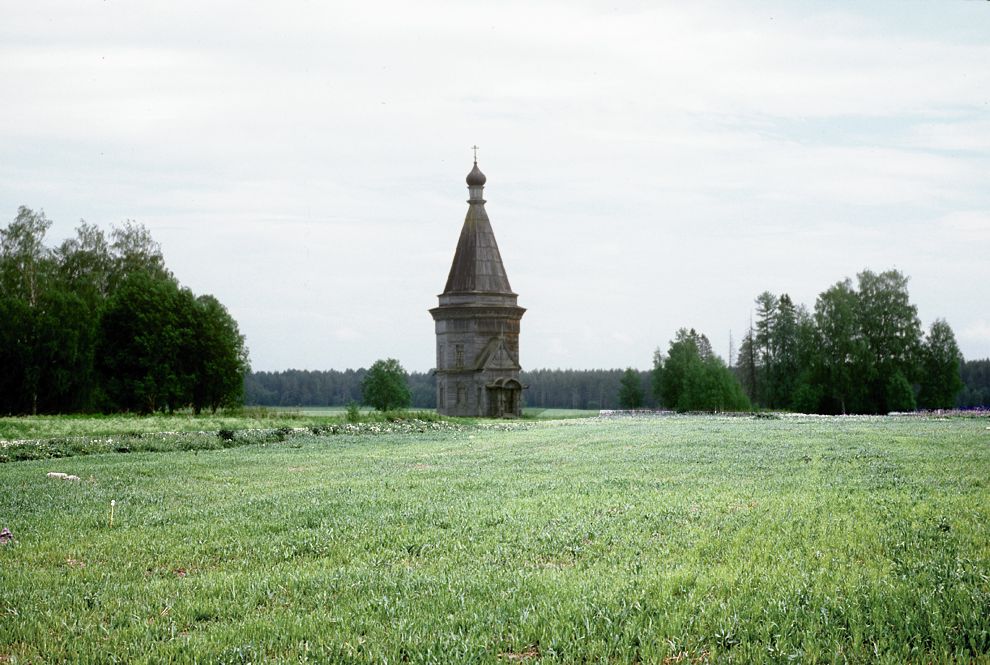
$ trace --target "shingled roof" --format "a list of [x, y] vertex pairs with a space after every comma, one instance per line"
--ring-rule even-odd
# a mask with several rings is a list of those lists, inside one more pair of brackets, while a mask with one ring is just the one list
[[457, 246], [446, 285], [443, 293], [483, 293], [514, 294], [511, 289], [489, 219], [484, 206], [485, 202], [482, 196], [483, 186], [486, 179], [475, 164], [467, 179], [471, 196], [467, 213]]

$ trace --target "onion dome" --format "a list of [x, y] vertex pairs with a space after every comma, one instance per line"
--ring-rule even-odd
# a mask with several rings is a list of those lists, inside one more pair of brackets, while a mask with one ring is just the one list
[[476, 161], [475, 160], [473, 168], [466, 178], [466, 182], [468, 186], [484, 186], [486, 182], [486, 177], [479, 169]]
[[475, 161], [474, 166], [466, 180], [470, 194], [469, 207], [455, 253], [444, 294], [497, 294], [515, 297], [509, 284], [491, 225], [484, 205], [485, 201], [482, 196], [483, 188], [486, 178]]

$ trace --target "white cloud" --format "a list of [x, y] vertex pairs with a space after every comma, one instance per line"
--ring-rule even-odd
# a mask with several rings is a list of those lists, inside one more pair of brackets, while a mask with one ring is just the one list
[[942, 231], [949, 234], [962, 241], [969, 242], [986, 242], [990, 247], [990, 211], [956, 211], [948, 214], [938, 220], [938, 224]]
[[972, 152], [984, 160], [990, 159], [990, 122], [984, 120], [974, 121], [961, 120], [953, 122], [921, 123], [913, 128], [910, 142], [916, 146], [935, 150]]
[[348, 342], [358, 340], [363, 336], [354, 329], [347, 327], [336, 328], [333, 334], [334, 338], [341, 341], [346, 341]]

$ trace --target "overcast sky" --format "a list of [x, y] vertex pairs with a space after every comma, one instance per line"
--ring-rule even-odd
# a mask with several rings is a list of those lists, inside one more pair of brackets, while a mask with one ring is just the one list
[[0, 4], [0, 224], [9, 224], [20, 205], [43, 210], [54, 222], [49, 245], [71, 234], [81, 218], [106, 228], [130, 218], [149, 226], [181, 284], [220, 299], [240, 324], [257, 370], [355, 368], [390, 355], [410, 370], [428, 370], [435, 360], [432, 308], [444, 284], [464, 216], [473, 143], [487, 178], [487, 207], [511, 284], [528, 311], [522, 320], [521, 361], [524, 368], [650, 367], [653, 348], [666, 346], [678, 327], [696, 327], [727, 357], [731, 330], [737, 348], [760, 291], [786, 292], [811, 309], [819, 292], [863, 270], [897, 269], [910, 276], [910, 293], [926, 329], [936, 317], [949, 321], [966, 358], [990, 357], [990, 2], [391, 2], [32, 1]]

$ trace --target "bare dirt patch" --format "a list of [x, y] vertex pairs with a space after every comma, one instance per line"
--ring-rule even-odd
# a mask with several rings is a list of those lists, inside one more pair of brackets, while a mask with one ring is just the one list
[[524, 662], [531, 659], [539, 658], [540, 656], [538, 645], [534, 644], [528, 647], [524, 650], [520, 652], [506, 652], [499, 654], [499, 659], [514, 662]]

